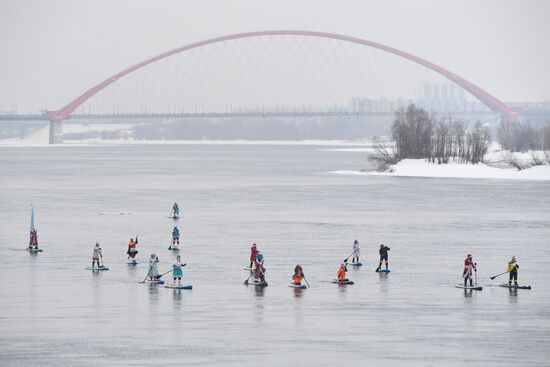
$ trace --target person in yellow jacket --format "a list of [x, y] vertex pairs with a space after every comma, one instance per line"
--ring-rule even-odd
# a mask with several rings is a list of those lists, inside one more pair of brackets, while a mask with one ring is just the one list
[[508, 263], [507, 269], [509, 274], [509, 285], [511, 285], [513, 279], [515, 285], [517, 286], [518, 284], [517, 280], [518, 274], [519, 265], [517, 264], [515, 256], [513, 256], [511, 260]]

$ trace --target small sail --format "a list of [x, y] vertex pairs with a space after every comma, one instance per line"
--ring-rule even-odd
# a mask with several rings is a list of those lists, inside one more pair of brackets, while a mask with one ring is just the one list
[[31, 218], [30, 225], [30, 229], [31, 231], [34, 226], [34, 216], [35, 212], [34, 211], [34, 207], [31, 206], [32, 210], [31, 208]]

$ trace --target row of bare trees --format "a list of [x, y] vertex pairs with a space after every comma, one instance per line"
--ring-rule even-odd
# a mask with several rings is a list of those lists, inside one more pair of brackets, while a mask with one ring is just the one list
[[550, 122], [545, 126], [541, 128], [536, 128], [531, 125], [529, 121], [511, 120], [505, 120], [500, 122], [497, 128], [497, 139], [503, 149], [513, 152], [525, 152], [531, 150], [550, 150]]
[[424, 158], [439, 164], [449, 163], [450, 160], [473, 163], [483, 162], [483, 158], [487, 152], [489, 143], [489, 130], [478, 122], [470, 129], [465, 121], [455, 121], [451, 119], [437, 120], [431, 116], [424, 110], [411, 105], [406, 108], [402, 108], [396, 111], [395, 118], [391, 129], [392, 137], [395, 142], [395, 148], [390, 150], [378, 139], [374, 140], [376, 153], [368, 157], [379, 170], [385, 170], [391, 165], [403, 159], [412, 158]]

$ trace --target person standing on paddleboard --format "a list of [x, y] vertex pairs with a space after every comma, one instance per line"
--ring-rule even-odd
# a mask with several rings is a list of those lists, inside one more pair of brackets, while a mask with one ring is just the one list
[[294, 286], [295, 285], [301, 285], [302, 280], [306, 277], [305, 276], [303, 272], [302, 266], [298, 264], [296, 267], [295, 267], [293, 276], [292, 277]]
[[346, 278], [347, 268], [347, 262], [345, 262], [341, 264], [337, 272], [337, 278], [339, 282], [344, 282], [348, 281], [347, 276]]
[[172, 245], [175, 245], [177, 243], [178, 246], [179, 244], [179, 238], [180, 234], [179, 230], [177, 226], [174, 226], [174, 228], [172, 232]]
[[250, 251], [251, 249], [250, 258], [250, 266], [248, 266], [252, 269], [257, 257], [260, 251], [257, 249], [257, 245], [255, 243], [251, 246]]
[[264, 258], [263, 254], [259, 253], [258, 252], [254, 265], [255, 265], [254, 272], [254, 277], [256, 282], [265, 282], [265, 272], [266, 270], [264, 266]]
[[472, 279], [473, 271], [477, 272], [477, 263], [474, 262], [471, 254], [467, 254], [467, 257], [464, 262], [463, 279], [464, 277], [464, 287], [467, 287], [467, 283], [469, 279], [470, 288], [471, 287], [473, 287], [473, 281]]
[[172, 217], [178, 217], [179, 215], [179, 211], [180, 213], [179, 207], [177, 203], [178, 202], [174, 202], [172, 209], [173, 215]]
[[511, 285], [513, 280], [515, 286], [519, 286], [517, 281], [519, 265], [517, 264], [515, 256], [512, 256], [511, 261], [508, 262], [507, 268], [509, 275], [509, 283], [507, 284]]
[[92, 264], [92, 268], [94, 268], [94, 264], [98, 263], [97, 264], [97, 268], [103, 267], [103, 265], [100, 265], [100, 257], [101, 259], [101, 263], [103, 262], [102, 255], [102, 250], [98, 242], [96, 242], [96, 243], [93, 250]]
[[385, 268], [388, 269], [389, 262], [388, 261], [388, 252], [391, 249], [383, 244], [381, 244], [379, 249], [380, 259], [379, 264], [376, 270], [378, 272], [381, 268], [383, 262], [385, 262]]
[[181, 285], [181, 278], [183, 275], [183, 270], [182, 268], [188, 264], [186, 263], [182, 263], [181, 260], [181, 256], [177, 254], [177, 257], [173, 264], [172, 276], [173, 278], [173, 285], [176, 285], [176, 280], [178, 281], [178, 285]]
[[150, 280], [156, 280], [160, 278], [159, 276], [159, 272], [158, 267], [159, 260], [155, 253], [151, 253], [149, 260], [149, 266], [148, 275]]
[[37, 231], [35, 227], [32, 227], [30, 231], [30, 238], [29, 245], [29, 249], [38, 249], [38, 242], [37, 235]]
[[356, 240], [355, 240], [352, 247], [353, 249], [352, 259], [352, 263], [358, 263], [360, 262], [359, 257], [360, 259], [360, 246], [358, 241]]
[[138, 252], [138, 251], [136, 248], [136, 247], [138, 243], [138, 237], [136, 234], [136, 238], [135, 242], [133, 238], [131, 238], [129, 243], [128, 244], [128, 251], [127, 249], [128, 260], [134, 259]]

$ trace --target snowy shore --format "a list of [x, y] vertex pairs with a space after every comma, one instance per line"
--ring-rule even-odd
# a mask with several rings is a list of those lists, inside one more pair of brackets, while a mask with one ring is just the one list
[[536, 166], [521, 171], [513, 168], [500, 168], [492, 167], [482, 163], [478, 164], [457, 163], [441, 164], [431, 163], [424, 159], [405, 159], [396, 164], [391, 167], [390, 171], [385, 172], [367, 171], [357, 171], [345, 170], [332, 172], [335, 174], [348, 175], [398, 176], [409, 177], [427, 177], [450, 178], [466, 178], [489, 179], [509, 179], [532, 180], [550, 180], [550, 166]]

